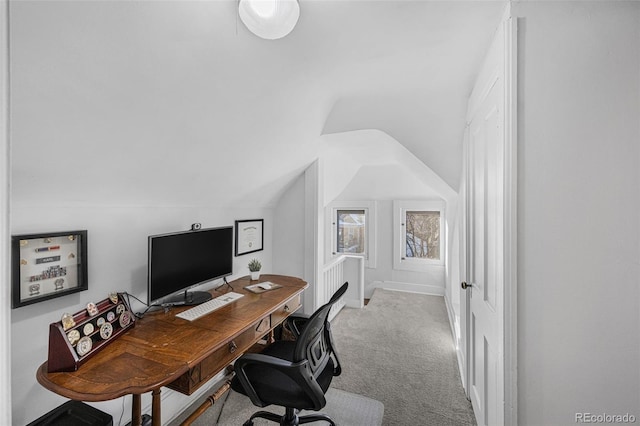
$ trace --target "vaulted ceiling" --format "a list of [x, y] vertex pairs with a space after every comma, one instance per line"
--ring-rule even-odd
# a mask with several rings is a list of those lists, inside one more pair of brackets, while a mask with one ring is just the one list
[[273, 205], [289, 183], [322, 153], [322, 135], [374, 128], [387, 133], [457, 191], [460, 174], [466, 103], [485, 52], [502, 15], [504, 1], [433, 1], [301, 0], [301, 16], [297, 28], [283, 40], [267, 41], [250, 34], [237, 17], [237, 1], [10, 1], [11, 136], [14, 201], [101, 202], [160, 204]]

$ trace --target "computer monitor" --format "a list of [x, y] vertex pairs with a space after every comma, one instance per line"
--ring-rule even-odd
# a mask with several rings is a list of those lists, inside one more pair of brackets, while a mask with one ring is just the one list
[[233, 227], [229, 226], [158, 235], [148, 236], [148, 299], [149, 305], [160, 303], [195, 305], [208, 300], [212, 297], [208, 291], [187, 291], [192, 287], [233, 274]]

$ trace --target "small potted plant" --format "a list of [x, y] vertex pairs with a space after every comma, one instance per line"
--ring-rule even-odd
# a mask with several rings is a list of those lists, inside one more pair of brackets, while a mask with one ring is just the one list
[[249, 262], [248, 267], [251, 274], [251, 280], [258, 280], [260, 276], [260, 271], [262, 266], [260, 261], [259, 260], [254, 258]]

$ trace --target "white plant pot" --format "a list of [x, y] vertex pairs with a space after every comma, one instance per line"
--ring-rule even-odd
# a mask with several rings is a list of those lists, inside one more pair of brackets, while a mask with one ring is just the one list
[[257, 272], [250, 272], [251, 280], [255, 281], [259, 279], [260, 275], [260, 271], [255, 271]]

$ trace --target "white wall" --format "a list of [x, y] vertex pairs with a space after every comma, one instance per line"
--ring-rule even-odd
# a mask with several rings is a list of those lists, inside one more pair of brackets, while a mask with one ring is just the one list
[[377, 204], [377, 264], [375, 269], [365, 268], [365, 297], [370, 297], [373, 290], [376, 286], [422, 292], [433, 292], [443, 295], [445, 284], [445, 265], [429, 265], [426, 271], [418, 271], [398, 270], [393, 268], [393, 230], [394, 226], [393, 217], [393, 200], [379, 200]]
[[[47, 390], [37, 383], [35, 376], [36, 370], [47, 358], [49, 324], [59, 320], [64, 312], [74, 313], [84, 308], [88, 302], [103, 300], [111, 291], [126, 291], [146, 301], [147, 250], [147, 235], [189, 229], [191, 223], [200, 222], [205, 227], [233, 225], [235, 219], [265, 218], [265, 251], [234, 258], [234, 278], [248, 274], [247, 263], [253, 256], [262, 260], [264, 272], [272, 272], [271, 242], [273, 238], [273, 211], [268, 209], [235, 209], [205, 210], [190, 206], [151, 206], [119, 205], [115, 199], [104, 205], [90, 204], [70, 207], [48, 203], [42, 205], [21, 203], [20, 196], [15, 195], [12, 207], [12, 234], [81, 229], [88, 229], [88, 266], [89, 290], [12, 310], [12, 398], [13, 424], [26, 424], [67, 400]], [[163, 420], [169, 420], [187, 405], [188, 398], [163, 387]], [[119, 419], [123, 409], [123, 400], [92, 404]], [[130, 396], [124, 400], [124, 423], [130, 419]], [[28, 193], [29, 188], [16, 187], [15, 194]], [[149, 409], [150, 399], [146, 396], [143, 400], [143, 409]], [[132, 309], [140, 312], [144, 307], [135, 301]], [[208, 289], [219, 282], [202, 286]]]
[[429, 266], [426, 271], [417, 272], [413, 271], [397, 270], [393, 268], [393, 230], [394, 226], [393, 215], [393, 200], [441, 200], [439, 193], [414, 176], [407, 170], [399, 165], [363, 166], [332, 203], [338, 203], [342, 201], [376, 201], [376, 235], [375, 239], [376, 261], [376, 268], [365, 267], [365, 297], [370, 297], [375, 287], [395, 288], [403, 290], [444, 294], [445, 286], [445, 266]]
[[[0, 0], [0, 53], [0, 171], [0, 217], [0, 281], [10, 283], [10, 267], [9, 262], [10, 254], [10, 205], [9, 201], [10, 193], [9, 124], [9, 117], [8, 110], [9, 98], [8, 27], [8, 1]], [[11, 345], [10, 306], [10, 285], [5, 285], [0, 292], [0, 375], [3, 379], [0, 388], [0, 424], [12, 424], [11, 401], [11, 370], [10, 349]]]
[[640, 4], [633, 2], [522, 2], [514, 9], [519, 18], [518, 73], [519, 86], [518, 207], [518, 424], [523, 425], [563, 425], [575, 423], [575, 413], [618, 414], [632, 413], [640, 420], [640, 175], [640, 57]]
[[300, 277], [304, 277], [305, 256], [304, 244], [305, 226], [305, 177], [303, 173], [288, 189], [280, 199], [274, 213], [273, 252], [273, 273]]

